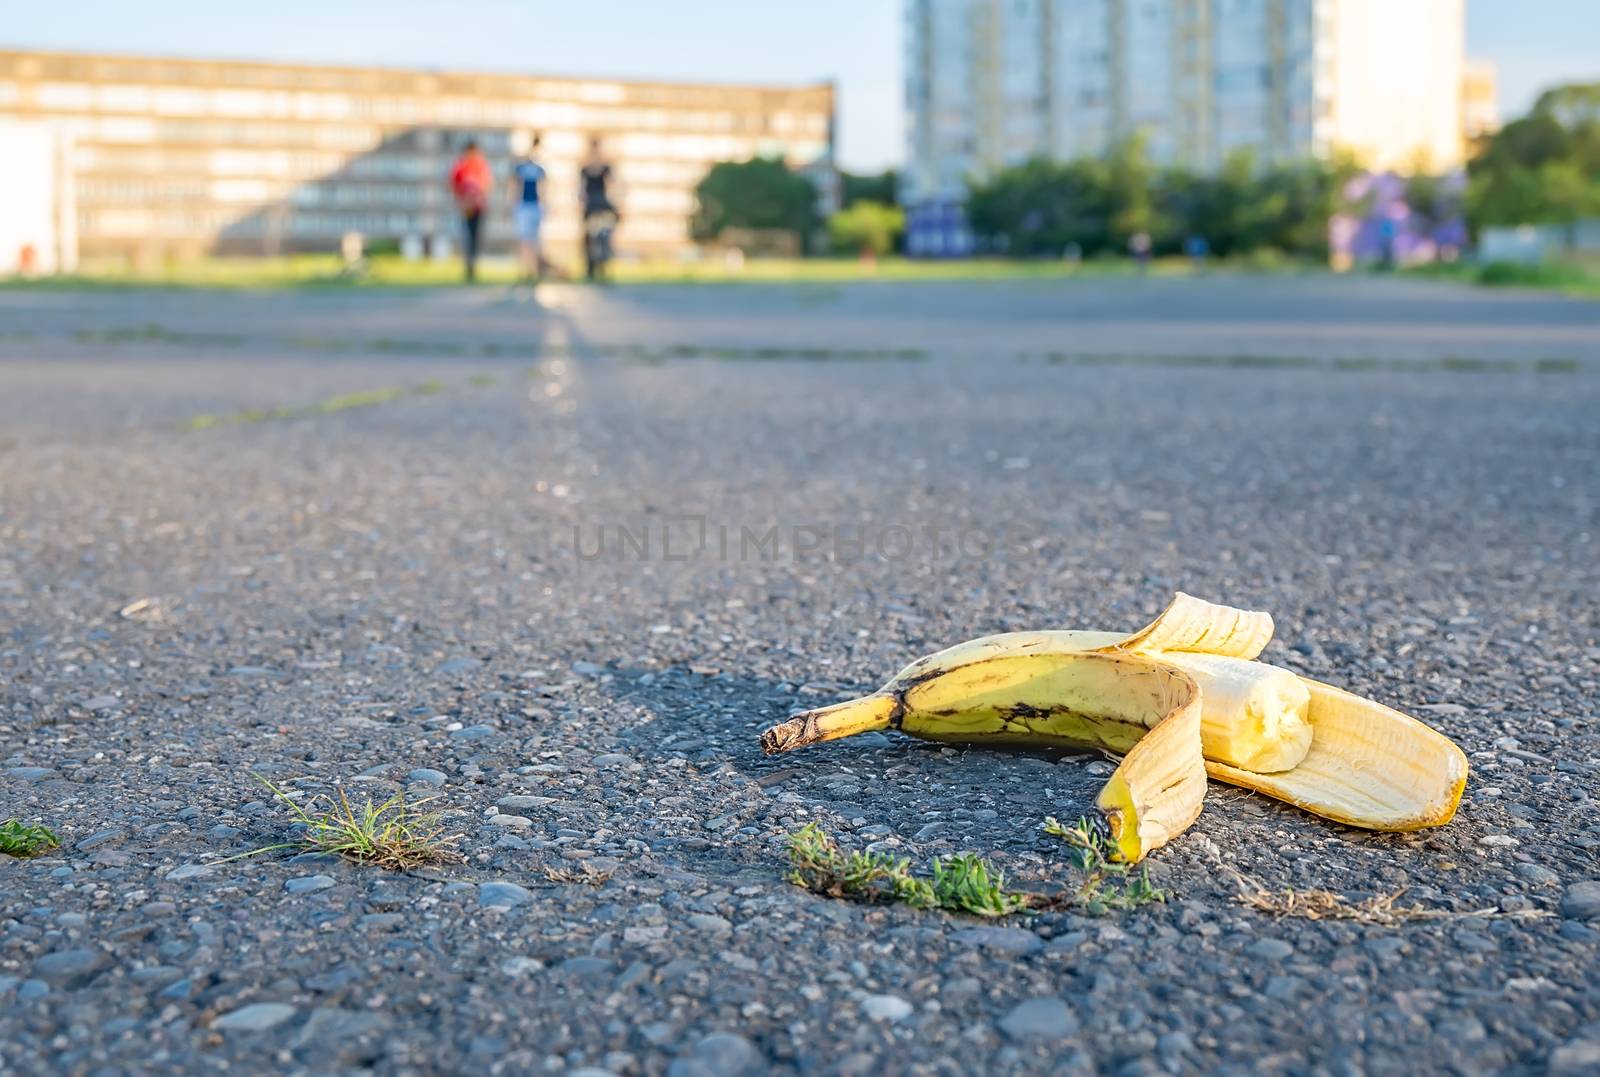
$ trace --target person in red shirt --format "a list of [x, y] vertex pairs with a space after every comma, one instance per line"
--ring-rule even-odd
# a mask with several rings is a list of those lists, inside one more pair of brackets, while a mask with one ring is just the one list
[[468, 140], [451, 170], [450, 178], [451, 193], [462, 215], [465, 241], [464, 252], [465, 279], [469, 282], [475, 281], [476, 263], [482, 238], [482, 222], [488, 206], [493, 184], [492, 172], [488, 161], [474, 140]]

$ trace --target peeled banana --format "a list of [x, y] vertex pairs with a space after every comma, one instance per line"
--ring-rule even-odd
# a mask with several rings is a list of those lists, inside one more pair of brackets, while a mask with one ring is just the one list
[[1180, 592], [1155, 622], [1132, 634], [1085, 631], [1015, 632], [976, 639], [919, 659], [871, 695], [792, 716], [762, 733], [762, 748], [773, 754], [870, 730], [893, 729], [936, 741], [1106, 750], [1123, 756], [1096, 804], [1123, 860], [1137, 861], [1187, 828], [1200, 815], [1207, 775], [1272, 796], [1333, 820], [1372, 829], [1407, 830], [1442, 825], [1453, 816], [1465, 784], [1468, 763], [1458, 746], [1422, 723], [1386, 707], [1254, 659], [1273, 636], [1271, 615], [1209, 603]]

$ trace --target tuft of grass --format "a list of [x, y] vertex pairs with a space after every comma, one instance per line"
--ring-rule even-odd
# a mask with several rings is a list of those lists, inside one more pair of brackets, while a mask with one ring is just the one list
[[885, 853], [843, 852], [832, 838], [814, 821], [788, 837], [790, 865], [789, 881], [819, 894], [876, 902], [899, 902], [921, 909], [940, 909], [992, 917], [1020, 911], [1038, 902], [1035, 895], [1006, 890], [1004, 874], [971, 852], [932, 861], [932, 880], [912, 874], [909, 858], [898, 858]]
[[1045, 833], [1062, 839], [1073, 848], [1075, 865], [1083, 877], [1073, 902], [1093, 916], [1110, 911], [1124, 911], [1166, 901], [1167, 893], [1150, 882], [1147, 868], [1142, 866], [1135, 870], [1133, 866], [1117, 859], [1116, 844], [1102, 828], [1087, 818], [1081, 818], [1070, 828], [1052, 817], [1048, 817], [1044, 824]]
[[[354, 808], [341, 788], [335, 798], [315, 797], [306, 808], [295, 802], [288, 793], [260, 775], [255, 775], [306, 829], [301, 841], [269, 846], [249, 852], [246, 857], [287, 848], [337, 855], [354, 863], [374, 865], [392, 870], [404, 870], [432, 864], [461, 862], [462, 856], [452, 847], [461, 835], [447, 835], [439, 815], [415, 810], [431, 798], [409, 804], [401, 793], [375, 805], [369, 798], [360, 810]], [[328, 802], [327, 810], [316, 810], [314, 805], [325, 798]]]
[[[372, 407], [398, 399], [406, 394], [404, 390], [391, 387], [333, 396], [305, 406], [280, 406], [273, 408], [251, 408], [221, 415], [206, 413], [194, 416], [179, 423], [177, 429], [182, 432], [197, 432], [223, 426], [250, 425], [269, 421], [295, 419], [334, 414], [353, 409]], [[420, 395], [429, 395], [444, 391], [443, 382], [429, 381], [412, 390]]]
[[0, 824], [0, 853], [18, 858], [29, 858], [38, 856], [61, 845], [58, 836], [46, 826], [35, 824], [24, 824], [18, 819], [10, 819]]
[[1572, 358], [1548, 358], [1537, 360], [1534, 365], [1535, 370], [1541, 373], [1577, 373], [1580, 369], [1578, 361]]
[[493, 386], [495, 382], [494, 376], [485, 374], [476, 374], [469, 377], [468, 382], [471, 387], [476, 388], [485, 388]]
[[128, 326], [102, 330], [78, 330], [72, 335], [75, 341], [88, 344], [151, 343], [227, 347], [242, 345], [245, 338], [239, 334], [196, 332], [170, 329], [156, 323], [147, 323], [139, 326]]
[[332, 414], [348, 410], [373, 406], [397, 399], [404, 395], [404, 390], [391, 387], [345, 394], [327, 398], [302, 410], [306, 413], [315, 414]]
[[182, 432], [196, 432], [210, 429], [225, 422], [226, 418], [210, 413], [202, 413], [181, 422], [177, 428]]

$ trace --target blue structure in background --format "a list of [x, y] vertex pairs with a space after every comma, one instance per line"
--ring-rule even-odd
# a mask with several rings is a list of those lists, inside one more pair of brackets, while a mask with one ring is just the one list
[[966, 219], [963, 204], [959, 202], [928, 201], [906, 207], [905, 252], [910, 257], [934, 258], [943, 257], [964, 257], [973, 254], [976, 248], [975, 239]]

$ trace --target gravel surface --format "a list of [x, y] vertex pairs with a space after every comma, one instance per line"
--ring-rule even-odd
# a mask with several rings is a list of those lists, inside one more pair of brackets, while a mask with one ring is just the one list
[[[204, 1071], [584, 1073], [1595, 1073], [1600, 1066], [1600, 728], [1596, 728], [1600, 305], [1410, 282], [1310, 277], [973, 286], [742, 288], [252, 294], [0, 291], [0, 815], [51, 825], [64, 846], [31, 862], [0, 857], [0, 1071], [24, 1074]], [[874, 687], [912, 657], [977, 634], [1030, 627], [1136, 628], [1177, 590], [1275, 612], [1280, 629], [1265, 658], [1416, 712], [1460, 741], [1475, 769], [1452, 825], [1419, 835], [1368, 835], [1217, 785], [1198, 824], [1150, 864], [1169, 902], [1097, 918], [1063, 911], [996, 922], [815, 898], [784, 881], [783, 835], [814, 819], [845, 843], [918, 858], [976, 849], [1029, 888], [1068, 886], [1073, 873], [1041, 819], [1086, 812], [1109, 764], [1092, 757], [962, 751], [876, 733], [767, 760], [755, 734], [790, 711]], [[289, 851], [227, 859], [296, 834], [255, 773], [301, 795], [435, 796], [466, 862], [399, 874]], [[1453, 915], [1389, 925], [1274, 918], [1240, 904], [1233, 871], [1281, 887], [1384, 894]]]

